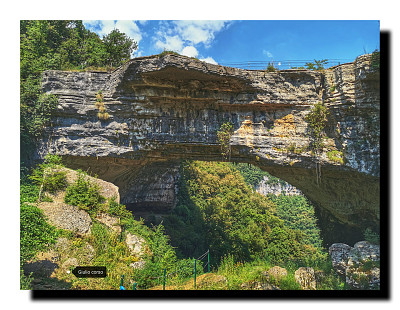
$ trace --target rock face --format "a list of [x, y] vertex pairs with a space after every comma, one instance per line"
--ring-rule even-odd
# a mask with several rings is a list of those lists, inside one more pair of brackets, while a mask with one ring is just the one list
[[[220, 147], [217, 141], [217, 132], [223, 123], [229, 121], [234, 125], [235, 132], [231, 138], [231, 160], [251, 163], [288, 182], [303, 192], [320, 210], [321, 218], [328, 223], [334, 221], [336, 231], [344, 231], [342, 225], [362, 231], [367, 227], [376, 227], [379, 223], [379, 74], [370, 69], [371, 55], [361, 56], [354, 62], [320, 72], [304, 70], [290, 70], [274, 72], [244, 70], [208, 64], [192, 58], [174, 55], [135, 58], [111, 73], [46, 71], [43, 76], [43, 90], [58, 96], [59, 104], [51, 125], [47, 130], [37, 156], [42, 157], [47, 153], [56, 153], [63, 156], [67, 165], [73, 168], [89, 169], [103, 179], [120, 187], [121, 201], [133, 211], [137, 208], [152, 211], [169, 210], [175, 206], [179, 163], [181, 159], [221, 161]], [[311, 134], [305, 117], [315, 103], [323, 101], [328, 108], [329, 117], [323, 151], [319, 160], [321, 164], [321, 181], [316, 178], [316, 160], [309, 147]], [[100, 120], [97, 115], [96, 93], [101, 90], [104, 95], [104, 105], [109, 116], [108, 120]]]
[[360, 241], [355, 244], [353, 248], [345, 244], [333, 244], [329, 249], [329, 253], [331, 256], [333, 267], [339, 275], [345, 277], [347, 284], [353, 289], [379, 289], [380, 285], [380, 247], [377, 245], [373, 245], [366, 241]]

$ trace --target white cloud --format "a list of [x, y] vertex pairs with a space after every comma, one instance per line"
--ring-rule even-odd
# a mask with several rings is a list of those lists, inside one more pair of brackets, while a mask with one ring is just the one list
[[196, 48], [192, 46], [187, 46], [179, 53], [182, 55], [188, 56], [189, 57], [193, 57], [197, 58], [198, 54], [199, 54]]
[[86, 27], [95, 32], [100, 36], [104, 36], [110, 33], [112, 30], [117, 29], [124, 33], [134, 40], [138, 43], [142, 39], [142, 35], [138, 26], [134, 21], [122, 20], [116, 20], [118, 21], [110, 20], [84, 20], [83, 22]]
[[177, 35], [173, 36], [169, 36], [165, 35], [164, 37], [157, 40], [155, 44], [157, 48], [161, 49], [162, 50], [175, 51], [177, 52], [182, 50], [183, 48], [184, 43], [181, 38]]
[[216, 33], [224, 28], [224, 26], [229, 22], [220, 20], [200, 21], [193, 21], [182, 20], [174, 22], [175, 26], [175, 31], [181, 36], [183, 40], [188, 41], [195, 44], [203, 43], [207, 47], [209, 46], [214, 38]]
[[274, 57], [273, 56], [273, 55], [270, 51], [264, 50], [263, 49], [263, 54], [270, 58]]
[[210, 47], [215, 37], [215, 34], [224, 28], [229, 26], [231, 22], [219, 20], [203, 21], [195, 21], [179, 20], [177, 21], [160, 21], [158, 25], [159, 29], [154, 38], [155, 46], [159, 49], [164, 49], [176, 51], [181, 51], [184, 46], [188, 47], [192, 46], [191, 50], [185, 50], [185, 52], [190, 51], [192, 56], [194, 52], [193, 48], [197, 49], [196, 45], [203, 44], [206, 48]]
[[119, 30], [127, 35], [138, 43], [142, 38], [142, 36], [139, 28], [135, 22], [131, 21], [120, 21], [120, 20], [115, 23], [115, 28], [119, 29]]
[[212, 57], [209, 57], [200, 59], [202, 61], [212, 64], [218, 65], [218, 64]]

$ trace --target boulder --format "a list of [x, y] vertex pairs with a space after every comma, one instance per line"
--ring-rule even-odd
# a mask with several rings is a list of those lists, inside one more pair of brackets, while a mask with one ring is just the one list
[[145, 252], [145, 244], [146, 244], [145, 240], [141, 237], [140, 236], [129, 233], [128, 233], [125, 241], [132, 255], [136, 256], [140, 256], [144, 254]]
[[296, 282], [300, 284], [301, 288], [304, 290], [316, 290], [316, 281], [314, 271], [314, 269], [310, 267], [300, 267], [299, 269], [295, 271], [295, 278]]
[[333, 268], [339, 275], [343, 276], [350, 288], [355, 289], [379, 289], [380, 285], [380, 245], [374, 245], [366, 241], [361, 241], [356, 243], [353, 247], [343, 244], [333, 244], [329, 249], [329, 253], [331, 256]]
[[38, 206], [43, 212], [48, 219], [51, 224], [59, 228], [71, 231], [80, 236], [90, 235], [90, 228], [92, 224], [92, 221], [88, 213], [82, 210], [75, 206], [68, 205], [64, 203], [40, 203]]
[[267, 271], [262, 272], [262, 275], [269, 281], [271, 276], [276, 280], [278, 281], [284, 277], [288, 276], [287, 275], [287, 270], [284, 268], [278, 266], [274, 266]]
[[329, 255], [331, 256], [332, 264], [333, 267], [339, 275], [344, 276], [346, 272], [348, 258], [352, 247], [346, 244], [342, 243], [333, 243], [329, 248]]

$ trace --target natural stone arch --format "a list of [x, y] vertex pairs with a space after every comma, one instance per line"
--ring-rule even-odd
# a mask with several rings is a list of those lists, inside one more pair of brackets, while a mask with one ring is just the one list
[[[346, 64], [321, 72], [302, 70], [289, 70], [277, 72], [252, 71], [207, 64], [192, 58], [174, 55], [167, 55], [163, 57], [154, 56], [133, 59], [112, 73], [48, 71], [44, 73], [43, 89], [59, 96], [59, 106], [52, 120], [54, 126], [47, 129], [39, 155], [49, 152], [61, 154], [69, 167], [93, 170], [99, 177], [119, 185], [122, 203], [158, 207], [173, 207], [177, 166], [181, 159], [220, 161], [221, 156], [216, 134], [222, 123], [228, 121], [234, 124], [235, 132], [231, 139], [231, 161], [252, 163], [297, 187], [316, 205], [322, 218], [345, 224], [359, 233], [367, 227], [379, 227], [379, 75], [370, 70], [370, 55], [360, 57], [353, 63]], [[315, 175], [316, 160], [309, 149], [310, 135], [305, 117], [313, 105], [323, 100], [330, 112], [323, 152], [318, 160], [322, 166], [322, 179], [318, 185]], [[106, 121], [98, 119], [94, 96], [100, 89], [104, 95], [104, 103], [110, 116]], [[329, 152], [340, 152], [345, 159], [344, 164], [330, 156]]]

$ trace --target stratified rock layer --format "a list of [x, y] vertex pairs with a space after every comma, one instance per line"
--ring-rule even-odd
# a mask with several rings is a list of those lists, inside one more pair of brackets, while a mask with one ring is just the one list
[[[354, 62], [320, 72], [304, 70], [290, 70], [274, 72], [244, 70], [208, 64], [192, 58], [174, 55], [135, 58], [111, 73], [46, 71], [43, 77], [43, 89], [58, 96], [59, 102], [58, 108], [46, 133], [38, 155], [42, 157], [48, 152], [61, 154], [69, 167], [89, 169], [103, 179], [117, 185], [120, 189], [121, 201], [133, 210], [138, 209], [161, 213], [169, 210], [175, 206], [180, 159], [221, 161], [221, 151], [217, 139], [217, 132], [224, 121], [233, 123], [235, 132], [231, 139], [231, 161], [252, 163], [295, 186], [315, 204], [324, 225], [344, 234], [337, 241], [353, 241], [345, 238], [357, 238], [366, 227], [376, 228], [379, 224], [379, 74], [370, 69], [371, 55], [361, 56]], [[309, 147], [311, 137], [310, 130], [305, 118], [314, 104], [322, 101], [328, 107], [329, 117], [322, 155], [318, 160], [321, 164], [321, 181], [316, 176], [316, 160]], [[104, 95], [104, 105], [110, 117], [106, 120], [97, 119], [96, 93], [101, 90]]]

